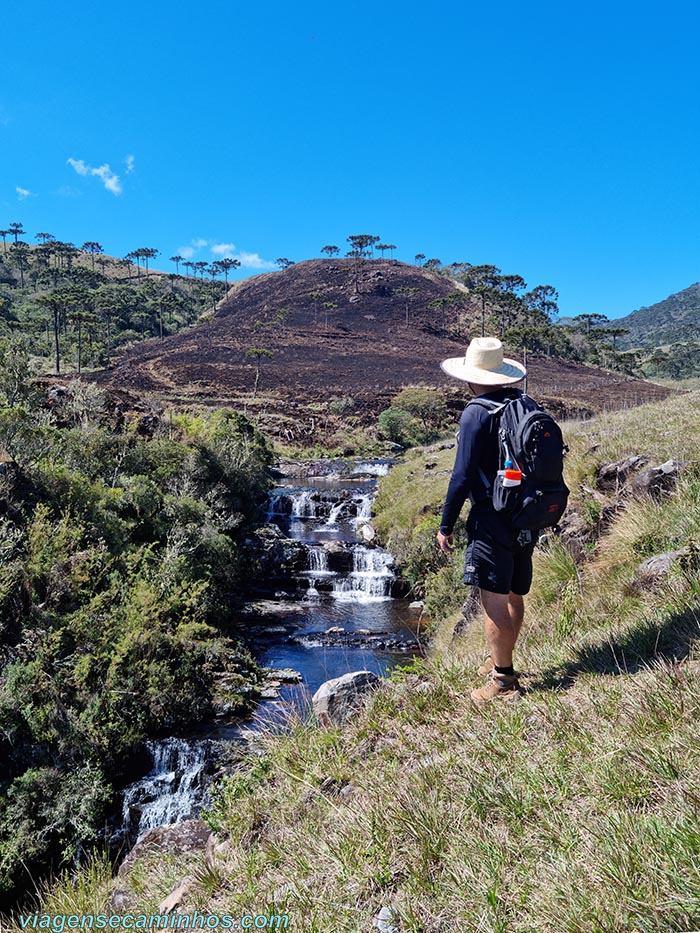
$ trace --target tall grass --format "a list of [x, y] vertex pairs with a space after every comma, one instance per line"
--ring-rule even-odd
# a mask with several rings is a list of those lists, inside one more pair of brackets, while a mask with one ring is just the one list
[[[578, 483], [592, 479], [599, 463], [640, 452], [657, 462], [672, 456], [687, 463], [676, 494], [663, 502], [629, 500], [583, 563], [576, 564], [559, 542], [537, 552], [534, 583], [517, 660], [528, 692], [518, 705], [474, 707], [469, 698], [484, 648], [478, 625], [453, 638], [455, 614], [442, 621], [438, 633], [443, 650], [397, 670], [350, 725], [322, 730], [307, 722], [292, 722], [288, 734], [265, 736], [262, 754], [247, 772], [227, 779], [208, 819], [226, 845], [212, 869], [201, 866], [190, 901], [213, 912], [289, 912], [295, 931], [367, 931], [380, 907], [389, 907], [400, 932], [608, 933], [694, 930], [700, 928], [700, 760], [697, 722], [700, 715], [700, 587], [692, 551], [700, 536], [700, 484], [694, 464], [700, 432], [697, 395], [566, 427], [572, 446], [568, 477], [577, 502]], [[429, 479], [418, 456], [383, 482], [377, 527], [410, 537], [424, 526], [444, 492], [444, 478]], [[639, 592], [629, 586], [641, 560], [666, 549], [688, 549], [690, 557], [655, 587]], [[138, 876], [139, 904], [151, 904], [166, 895], [178, 862], [167, 877], [144, 869]], [[459, 573], [445, 565], [431, 572], [446, 591]]]

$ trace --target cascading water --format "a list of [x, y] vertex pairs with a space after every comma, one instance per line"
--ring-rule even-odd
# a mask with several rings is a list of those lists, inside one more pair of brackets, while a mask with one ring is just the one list
[[303, 490], [297, 495], [292, 497], [292, 515], [305, 518], [315, 518], [317, 515], [317, 504], [312, 497], [314, 492], [311, 490]]
[[123, 793], [122, 830], [130, 835], [139, 834], [150, 828], [187, 819], [199, 813], [208, 800], [209, 781], [211, 774], [214, 741], [205, 739], [191, 740], [171, 737], [165, 739], [146, 742], [147, 748], [154, 765], [145, 777], [128, 786]]
[[[322, 682], [356, 669], [369, 669], [381, 674], [418, 647], [415, 631], [418, 618], [406, 600], [392, 598], [395, 579], [391, 554], [358, 538], [360, 530], [370, 523], [375, 477], [387, 473], [387, 463], [359, 463], [343, 476], [277, 488], [271, 495], [262, 517], [303, 548], [303, 564], [296, 560], [287, 577], [270, 581], [270, 597], [250, 606], [255, 624], [247, 617], [244, 637], [248, 638], [262, 667], [291, 668], [302, 674], [302, 684], [282, 687], [279, 697], [259, 709], [256, 718], [260, 723], [291, 706], [306, 711], [310, 697]], [[235, 726], [225, 740], [168, 738], [147, 743], [153, 766], [147, 775], [123, 790], [123, 833], [130, 837], [162, 824], [180, 821], [198, 814], [207, 803], [217, 750], [243, 739]]]
[[392, 555], [382, 549], [358, 545], [353, 550], [353, 569], [346, 578], [338, 580], [334, 585], [332, 596], [338, 599], [363, 601], [391, 599], [391, 591], [395, 576], [392, 571], [393, 559]]
[[370, 522], [371, 518], [372, 498], [369, 494], [357, 498], [356, 503], [356, 516], [355, 521], [356, 527]]
[[308, 559], [309, 571], [312, 573], [326, 573], [330, 572], [328, 566], [328, 554], [325, 548], [321, 546], [310, 546], [308, 549]]

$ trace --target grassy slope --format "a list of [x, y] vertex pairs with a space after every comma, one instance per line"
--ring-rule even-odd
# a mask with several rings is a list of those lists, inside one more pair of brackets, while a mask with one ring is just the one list
[[[575, 507], [593, 510], [579, 486], [590, 481], [596, 465], [632, 453], [648, 453], [657, 463], [672, 456], [688, 462], [677, 494], [667, 503], [631, 502], [579, 568], [559, 546], [537, 554], [536, 578], [518, 662], [530, 692], [517, 707], [474, 709], [468, 698], [484, 650], [476, 627], [452, 639], [453, 615], [437, 627], [443, 652], [395, 676], [349, 728], [324, 730], [299, 722], [286, 737], [268, 737], [265, 753], [249, 775], [231, 778], [211, 819], [227, 845], [212, 868], [201, 859], [142, 862], [132, 881], [139, 909], [153, 910], [180, 877], [191, 872], [198, 880], [185, 909], [288, 911], [295, 931], [366, 931], [377, 908], [391, 905], [400, 931], [643, 931], [696, 929], [700, 924], [700, 834], [698, 830], [700, 771], [696, 720], [700, 712], [700, 663], [696, 660], [700, 613], [698, 567], [679, 568], [663, 586], [636, 596], [627, 588], [638, 563], [648, 555], [677, 545], [700, 545], [700, 487], [698, 463], [700, 392], [688, 397], [567, 426], [571, 453], [567, 470]], [[396, 470], [383, 483], [378, 527], [391, 530], [407, 557], [415, 562], [436, 511], [448, 478], [433, 475], [451, 462], [453, 450], [428, 457], [439, 462], [426, 477], [421, 453]], [[80, 891], [67, 881], [43, 904], [47, 910], [101, 908], [111, 883], [97, 865]], [[448, 607], [446, 579], [458, 580], [458, 570], [441, 570], [428, 585], [436, 604]], [[347, 782], [353, 789], [344, 796], [336, 791]]]

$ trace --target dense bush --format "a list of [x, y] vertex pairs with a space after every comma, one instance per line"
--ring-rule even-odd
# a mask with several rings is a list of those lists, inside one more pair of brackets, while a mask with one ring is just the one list
[[393, 397], [391, 406], [380, 413], [378, 420], [378, 426], [381, 434], [389, 440], [404, 446], [411, 446], [418, 443], [428, 443], [439, 436], [444, 425], [446, 414], [446, 405], [442, 396], [433, 389], [418, 387], [407, 387]]
[[[128, 423], [118, 431], [109, 426], [104, 393], [75, 380], [52, 410], [39, 403], [31, 388], [26, 357], [20, 346], [4, 344], [0, 356], [13, 364], [0, 378], [0, 466], [0, 890], [11, 887], [23, 865], [30, 869], [65, 857], [93, 835], [131, 751], [149, 734], [197, 721], [209, 714], [217, 676], [231, 671], [256, 673], [248, 653], [232, 637], [231, 621], [250, 562], [243, 543], [267, 489], [271, 454], [263, 438], [241, 414], [225, 410], [208, 417], [176, 418], [150, 440], [139, 436]], [[17, 817], [32, 794], [42, 798], [29, 816]]]

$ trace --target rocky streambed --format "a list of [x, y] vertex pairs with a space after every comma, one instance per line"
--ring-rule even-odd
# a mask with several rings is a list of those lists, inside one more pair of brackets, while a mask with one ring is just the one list
[[150, 740], [145, 751], [150, 770], [124, 789], [120, 835], [133, 840], [144, 831], [197, 816], [208, 803], [211, 784], [221, 769], [230, 769], [255, 740], [258, 730], [273, 723], [279, 728], [291, 710], [305, 715], [315, 690], [327, 680], [361, 669], [380, 675], [420, 650], [420, 607], [407, 601], [391, 555], [378, 545], [371, 524], [371, 511], [378, 477], [388, 472], [392, 461], [328, 461], [315, 465], [306, 475], [302, 464], [282, 465], [261, 517], [264, 523], [248, 544], [259, 556], [259, 573], [250, 588], [251, 598], [240, 619], [241, 637], [250, 645], [258, 663], [266, 670], [266, 679], [258, 693], [262, 698], [252, 718], [245, 721], [232, 720], [221, 703], [218, 720], [188, 735]]

